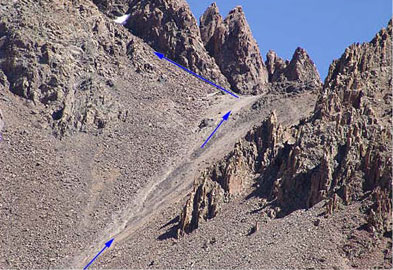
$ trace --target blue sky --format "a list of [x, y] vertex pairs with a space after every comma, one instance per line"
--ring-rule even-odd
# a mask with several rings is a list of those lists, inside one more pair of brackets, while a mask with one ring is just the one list
[[[323, 81], [326, 76], [332, 60], [339, 58], [346, 48], [352, 43], [370, 41], [381, 28], [386, 26], [392, 15], [392, 0], [332, 0], [326, 1], [314, 0], [216, 0], [221, 14], [225, 17], [231, 9], [238, 5], [242, 6], [254, 37], [257, 41], [264, 59], [268, 50], [273, 49], [280, 57], [290, 60], [295, 49], [300, 46], [307, 51], [317, 67]], [[198, 22], [200, 17], [213, 0], [187, 0]]]

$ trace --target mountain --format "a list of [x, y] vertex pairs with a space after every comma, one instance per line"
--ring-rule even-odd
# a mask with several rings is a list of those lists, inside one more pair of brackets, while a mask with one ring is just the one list
[[[324, 215], [331, 215], [339, 209], [345, 212], [351, 205], [359, 202], [363, 219], [358, 221], [357, 229], [362, 232], [350, 231], [348, 238], [353, 248], [346, 250], [347, 246], [341, 247], [352, 261], [366, 258], [365, 254], [357, 255], [358, 252], [369, 254], [376, 246], [375, 239], [383, 239], [392, 233], [391, 210], [392, 180], [391, 138], [391, 60], [392, 20], [386, 29], [382, 29], [370, 43], [351, 45], [340, 58], [332, 63], [312, 116], [301, 120], [297, 125], [284, 129], [278, 122], [274, 113], [259, 126], [255, 128], [237, 143], [233, 151], [221, 161], [202, 174], [195, 183], [194, 188], [181, 214], [178, 229], [178, 237], [198, 228], [200, 222], [214, 218], [229, 196], [241, 193], [247, 176], [253, 175], [257, 187], [250, 195], [265, 199], [260, 210], [272, 217], [284, 217], [299, 209], [308, 209], [322, 201], [327, 205]], [[298, 59], [299, 48], [293, 59]], [[271, 53], [270, 59], [275, 59], [275, 54]], [[364, 247], [359, 241], [369, 243]]]
[[[351, 45], [331, 66], [323, 85], [314, 63], [304, 49], [297, 47], [291, 60], [282, 59], [270, 50], [264, 62], [241, 7], [236, 7], [223, 19], [216, 4], [212, 4], [201, 17], [199, 27], [187, 3], [182, 0], [133, 1], [117, 0], [26, 0], [0, 2], [0, 236], [0, 268], [83, 268], [114, 237], [113, 244], [100, 255], [91, 267], [104, 268], [315, 268], [391, 268], [392, 164], [391, 155], [392, 21], [369, 42]], [[155, 55], [157, 51], [198, 74], [239, 94], [239, 100], [225, 94], [217, 95], [217, 89]], [[231, 115], [202, 150], [201, 145], [229, 110]], [[115, 24], [115, 17], [131, 14], [125, 25]]]

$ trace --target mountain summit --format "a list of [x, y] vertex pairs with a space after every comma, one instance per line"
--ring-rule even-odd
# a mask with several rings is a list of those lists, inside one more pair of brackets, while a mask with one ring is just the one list
[[223, 21], [216, 4], [212, 4], [205, 12], [200, 19], [200, 28], [201, 34], [204, 44], [210, 55], [214, 57], [222, 72], [227, 78], [233, 90], [239, 93], [247, 94], [254, 93], [261, 93], [267, 90], [263, 87], [268, 81], [268, 77], [267, 70], [262, 60], [258, 45], [253, 37], [242, 8], [239, 6], [230, 11], [227, 17]]

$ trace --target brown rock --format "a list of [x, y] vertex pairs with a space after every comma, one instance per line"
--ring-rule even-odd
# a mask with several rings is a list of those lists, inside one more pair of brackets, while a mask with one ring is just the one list
[[391, 216], [392, 210], [392, 206], [391, 195], [387, 189], [382, 189], [378, 186], [373, 192], [372, 197], [374, 202], [369, 211], [367, 218], [367, 224], [369, 231], [375, 232], [375, 233], [379, 234], [392, 231], [392, 220]]
[[130, 3], [130, 11], [131, 16], [127, 22], [126, 27], [130, 29], [132, 33], [140, 37], [157, 51], [163, 53], [167, 57], [173, 60], [199, 74], [210, 79], [223, 86], [228, 86], [227, 80], [221, 73], [213, 58], [209, 56], [202, 42], [199, 29], [196, 21], [190, 10], [188, 4], [182, 0], [164, 0], [150, 1], [146, 0], [138, 1], [135, 0]]
[[[326, 212], [331, 215], [342, 203], [348, 204], [354, 201], [368, 201], [373, 203], [369, 205], [368, 226], [381, 235], [390, 230], [392, 210], [391, 203], [392, 189], [391, 182], [392, 176], [391, 139], [391, 104], [387, 96], [391, 96], [392, 79], [391, 20], [387, 29], [382, 29], [371, 42], [349, 47], [340, 59], [335, 61], [330, 68], [329, 74], [311, 117], [302, 120], [288, 132], [281, 130], [274, 113], [259, 127], [254, 128], [236, 146], [235, 150], [214, 169], [215, 173], [211, 180], [219, 182], [225, 193], [231, 190], [238, 192], [238, 188], [243, 185], [242, 181], [235, 178], [233, 186], [228, 175], [235, 171], [241, 171], [243, 175], [260, 172], [259, 195], [272, 201], [280, 207], [268, 210], [272, 217], [285, 215], [299, 208], [309, 208], [326, 198]], [[307, 79], [308, 74], [315, 81], [319, 80], [315, 69], [303, 50], [298, 49], [291, 62], [283, 71], [286, 78], [300, 80]], [[271, 52], [268, 57], [268, 68], [272, 75], [277, 69], [274, 64], [278, 62], [275, 54]], [[293, 134], [293, 138], [287, 134]]]
[[278, 81], [280, 80], [280, 76], [284, 74], [285, 69], [289, 63], [288, 61], [284, 61], [282, 58], [278, 57], [276, 53], [274, 51], [270, 50], [269, 50], [266, 56], [266, 65], [268, 73], [269, 78], [269, 82]]
[[[124, 118], [124, 114], [118, 102], [114, 100], [108, 89], [107, 80], [114, 77], [114, 71], [119, 68], [118, 62], [112, 60], [108, 57], [117, 57], [127, 60], [126, 41], [131, 39], [131, 35], [114, 27], [113, 23], [103, 16], [95, 16], [100, 14], [90, 2], [85, 5], [80, 5], [76, 12], [72, 11], [73, 15], [86, 23], [86, 31], [79, 32], [71, 31], [69, 27], [58, 24], [57, 17], [50, 17], [49, 12], [44, 13], [44, 17], [24, 16], [20, 23], [24, 25], [24, 32], [6, 19], [0, 20], [0, 69], [0, 85], [5, 85], [13, 93], [25, 99], [33, 101], [32, 104], [45, 106], [46, 117], [51, 123], [54, 135], [61, 137], [76, 131], [101, 130], [110, 123]], [[30, 32], [26, 29], [35, 29], [43, 20], [47, 21], [40, 31], [46, 36]], [[65, 13], [67, 8], [75, 9], [76, 3], [66, 3], [64, 8], [56, 11]], [[51, 2], [51, 5], [55, 6], [59, 3]]]
[[290, 62], [286, 68], [284, 73], [286, 78], [291, 81], [296, 81], [294, 80], [303, 81], [313, 81], [320, 82], [320, 77], [315, 65], [305, 50], [299, 47], [295, 51], [292, 58]]
[[221, 46], [220, 42], [220, 35], [218, 32], [216, 35], [216, 31], [223, 33], [225, 27], [222, 16], [220, 14], [216, 3], [212, 3], [210, 7], [203, 14], [200, 19], [200, 29], [201, 37], [205, 47], [211, 56], [218, 54]]
[[251, 31], [241, 7], [237, 7], [230, 12], [224, 21], [223, 21], [215, 4], [212, 4], [205, 12], [200, 21], [200, 29], [202, 38], [206, 48], [216, 61], [222, 72], [227, 78], [233, 90], [239, 93], [250, 94], [264, 91], [263, 85], [267, 83], [268, 77], [266, 68], [262, 60], [258, 46], [252, 35]]
[[329, 199], [326, 204], [326, 216], [331, 215], [332, 215], [337, 208], [338, 208], [337, 195], [338, 194], [332, 194], [334, 195], [330, 198]]
[[282, 136], [282, 129], [277, 123], [277, 118], [273, 112], [262, 124], [262, 126], [254, 129], [247, 134], [246, 138], [237, 143], [234, 150], [230, 153], [221, 161], [217, 163], [206, 171], [195, 181], [193, 190], [189, 195], [189, 197], [181, 213], [178, 228], [178, 236], [182, 236], [185, 233], [189, 233], [197, 228], [199, 223], [203, 220], [207, 220], [216, 216], [220, 208], [220, 204], [231, 198], [241, 193], [247, 186], [247, 180], [250, 174], [256, 172], [269, 165], [270, 160], [275, 154]]
[[[347, 203], [360, 198], [367, 191], [378, 187], [383, 189], [392, 190], [388, 183], [391, 178], [391, 159], [389, 154], [391, 135], [384, 131], [390, 124], [387, 114], [383, 116], [381, 112], [387, 112], [389, 105], [377, 97], [384, 96], [390, 91], [391, 73], [391, 51], [385, 49], [391, 46], [390, 31], [384, 29], [369, 43], [351, 46], [338, 61], [334, 62], [316, 106], [314, 115], [298, 128], [302, 130], [288, 154], [283, 153], [277, 156], [285, 166], [281, 166], [277, 173], [279, 177], [276, 181], [280, 183], [277, 199], [282, 205], [294, 209], [294, 205], [301, 208], [308, 208], [326, 198], [330, 201], [330, 213], [335, 207], [335, 201], [334, 196], [338, 195]], [[304, 196], [308, 198], [308, 203], [303, 200]], [[362, 87], [367, 84], [367, 88]]]
[[206, 172], [205, 172], [195, 181], [193, 190], [190, 194], [188, 199], [180, 215], [177, 233], [177, 237], [181, 237], [185, 233], [189, 233], [196, 229], [201, 221], [204, 220], [210, 219], [216, 216], [219, 210], [224, 198], [224, 192], [218, 183], [210, 178]]
[[285, 81], [310, 82], [316, 85], [321, 85], [320, 77], [315, 65], [305, 50], [299, 47], [295, 51], [292, 58], [290, 62], [284, 60], [277, 56], [274, 51], [268, 51], [267, 57], [266, 64], [269, 76], [269, 82]]

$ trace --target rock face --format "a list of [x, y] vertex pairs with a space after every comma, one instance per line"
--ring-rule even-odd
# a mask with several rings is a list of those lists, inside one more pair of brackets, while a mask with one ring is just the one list
[[189, 196], [190, 196], [185, 205], [180, 217], [179, 226], [177, 232], [177, 238], [185, 234], [183, 233], [189, 233], [196, 229], [201, 221], [213, 218], [216, 216], [224, 199], [224, 191], [218, 182], [212, 180], [208, 173], [209, 172], [205, 172], [195, 181], [193, 190]]
[[278, 141], [282, 141], [283, 130], [277, 123], [276, 115], [273, 112], [270, 117], [264, 121], [261, 126], [255, 128], [246, 135], [246, 138], [237, 143], [234, 150], [230, 153], [222, 160], [209, 169], [201, 173], [200, 177], [195, 181], [193, 189], [180, 216], [177, 235], [180, 237], [185, 233], [189, 233], [198, 227], [199, 223], [205, 220], [215, 217], [221, 207], [222, 203], [239, 194], [249, 185], [248, 181], [252, 174], [260, 171], [270, 164], [270, 160], [275, 154], [278, 148]]
[[129, 7], [129, 0], [93, 0], [93, 3], [96, 4], [99, 9], [104, 13], [113, 18], [119, 16], [121, 16], [125, 14]]
[[299, 47], [295, 51], [291, 60], [284, 72], [287, 79], [292, 81], [294, 80], [305, 81], [309, 80], [310, 81], [320, 81], [320, 77], [317, 70], [315, 65], [305, 50]]
[[[236, 156], [237, 163], [233, 164], [228, 157], [219, 167], [234, 166], [231, 170], [260, 174], [257, 180], [259, 187], [253, 194], [265, 198], [276, 206], [274, 215], [283, 216], [297, 209], [309, 208], [323, 200], [327, 200], [327, 215], [337, 209], [339, 205], [348, 205], [355, 201], [362, 201], [365, 205], [368, 229], [380, 236], [391, 231], [392, 199], [392, 188], [391, 125], [392, 51], [391, 53], [392, 22], [390, 21], [387, 29], [382, 29], [370, 43], [351, 45], [339, 59], [333, 62], [312, 116], [289, 129], [285, 130], [278, 126], [274, 114], [259, 127], [250, 132], [236, 147], [230, 156]], [[307, 72], [314, 73], [314, 69], [304, 62], [306, 58], [303, 50], [298, 50], [290, 64], [282, 70], [282, 62], [272, 51], [268, 57], [268, 68], [273, 75], [278, 70], [289, 79], [305, 79]], [[200, 195], [191, 195], [187, 204], [194, 210], [183, 211], [179, 229], [188, 232], [190, 228], [196, 228], [199, 220], [206, 217], [196, 214], [189, 218], [189, 212], [198, 213], [204, 207], [196, 207], [195, 201], [203, 201], [207, 199]], [[224, 192], [228, 192], [220, 177], [214, 178], [210, 172], [208, 179], [219, 183]], [[237, 178], [238, 185], [243, 181]]]
[[268, 51], [267, 56], [266, 64], [269, 76], [269, 82], [274, 82], [287, 80], [287, 81], [310, 82], [316, 85], [320, 85], [320, 77], [315, 65], [305, 50], [299, 47], [295, 51], [292, 58], [290, 62], [289, 61], [285, 61], [279, 57], [277, 55], [274, 51]]
[[[17, 23], [9, 21], [6, 17], [0, 21], [0, 76], [0, 83], [17, 95], [40, 107], [45, 106], [46, 113], [51, 110], [48, 120], [52, 126], [55, 134], [61, 136], [68, 132], [92, 130], [98, 130], [104, 128], [109, 122], [124, 119], [126, 113], [110, 94], [110, 75], [115, 65], [108, 62], [107, 58], [122, 56], [127, 58], [127, 37], [112, 25], [100, 17], [93, 20], [87, 20], [85, 25], [90, 31], [82, 34], [71, 31], [70, 28], [57, 28], [55, 19], [44, 14], [47, 24], [38, 33], [27, 29], [33, 29], [40, 23], [37, 17], [25, 17], [14, 14], [17, 18]], [[90, 19], [94, 8], [91, 4], [88, 10], [82, 5], [77, 16]], [[58, 11], [66, 14], [66, 10], [72, 8], [72, 4], [64, 4], [64, 10]], [[24, 31], [19, 31], [17, 24], [24, 25]], [[40, 2], [40, 6], [45, 4]]]
[[223, 86], [228, 86], [227, 80], [221, 73], [213, 58], [209, 56], [203, 45], [197, 23], [186, 2], [182, 0], [165, 0], [147, 1], [149, 0], [137, 1], [135, 0], [130, 3], [130, 9], [128, 12], [131, 16], [126, 25], [132, 33], [140, 37], [150, 45], [157, 51], [163, 53], [169, 58], [199, 74], [206, 77]]
[[266, 65], [268, 73], [269, 82], [272, 82], [277, 81], [280, 79], [280, 75], [283, 75], [286, 67], [288, 66], [289, 62], [288, 60], [285, 61], [277, 55], [274, 51], [270, 50], [269, 50], [266, 56]]
[[216, 31], [223, 31], [225, 26], [222, 24], [224, 24], [222, 16], [220, 14], [216, 3], [212, 3], [210, 7], [203, 14], [200, 19], [200, 31], [202, 40], [206, 48], [210, 55], [214, 55], [219, 52], [220, 42], [219, 38], [220, 38], [219, 34], [216, 34]]
[[268, 79], [267, 71], [260, 54], [258, 46], [252, 35], [251, 31], [241, 7], [239, 6], [232, 10], [228, 15], [224, 21], [220, 15], [216, 4], [212, 4], [205, 12], [200, 20], [200, 30], [203, 42], [210, 55], [213, 56], [221, 71], [227, 78], [233, 90], [239, 93], [249, 94], [252, 93], [260, 93], [264, 91], [263, 85], [267, 83]]

